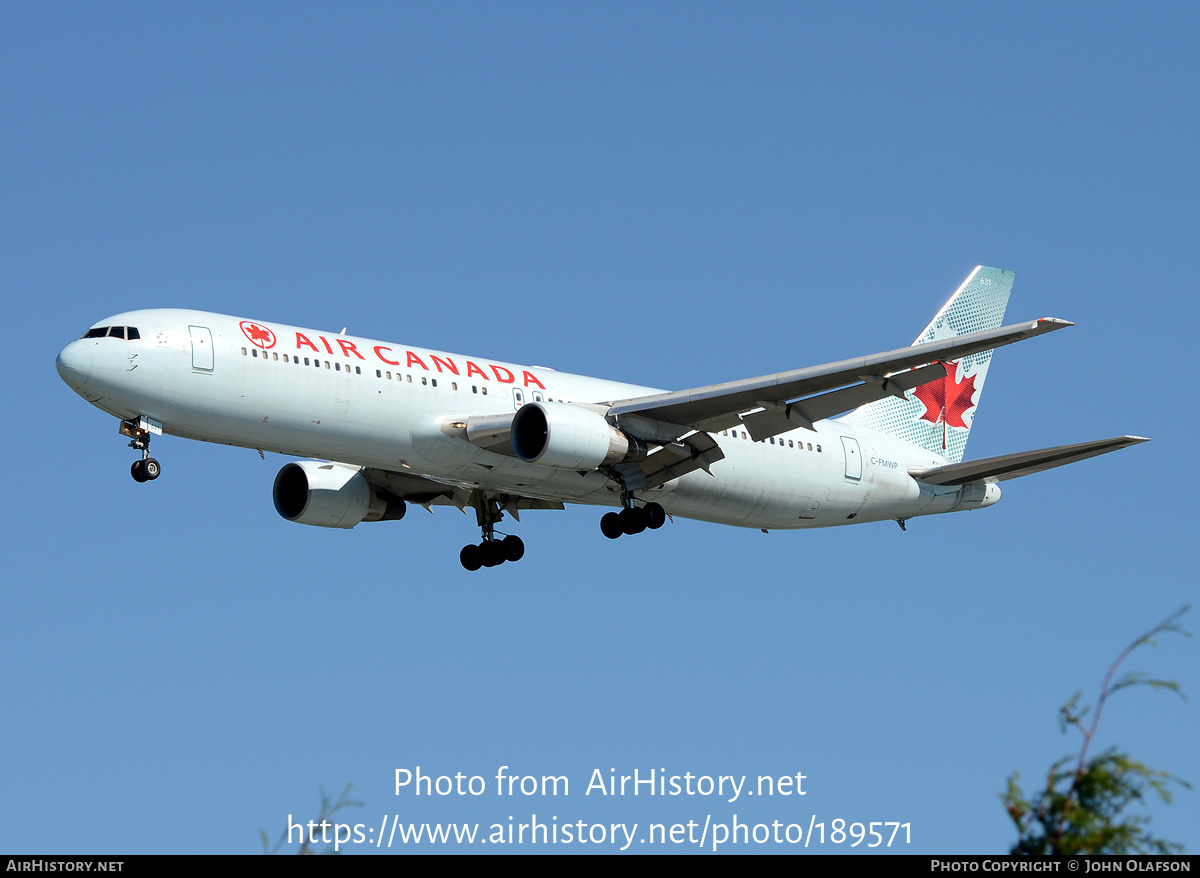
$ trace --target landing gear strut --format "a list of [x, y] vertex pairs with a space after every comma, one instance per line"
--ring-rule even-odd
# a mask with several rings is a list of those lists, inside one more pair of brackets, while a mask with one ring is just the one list
[[121, 421], [120, 430], [121, 434], [130, 438], [129, 446], [142, 453], [141, 459], [135, 461], [131, 467], [131, 474], [134, 480], [140, 483], [157, 479], [162, 471], [159, 462], [149, 455], [150, 431], [142, 428], [138, 421], [132, 420]]
[[482, 533], [482, 541], [478, 544], [465, 545], [460, 552], [460, 562], [467, 571], [475, 571], [483, 567], [495, 567], [507, 561], [514, 562], [518, 561], [524, 556], [525, 548], [522, 540], [517, 535], [507, 535], [500, 538], [496, 535], [495, 526], [503, 517], [503, 511], [497, 498], [481, 495], [474, 504], [477, 514], [477, 521]]
[[623, 509], [619, 512], [609, 512], [602, 516], [600, 523], [602, 533], [609, 539], [616, 539], [623, 535], [633, 535], [648, 529], [654, 530], [662, 527], [666, 520], [666, 513], [663, 507], [656, 502], [651, 502], [639, 507], [635, 506], [632, 494], [624, 492], [622, 497]]

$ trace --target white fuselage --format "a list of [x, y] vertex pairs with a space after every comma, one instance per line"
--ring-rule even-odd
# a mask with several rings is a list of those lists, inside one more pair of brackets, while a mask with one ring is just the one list
[[[139, 338], [82, 338], [59, 354], [59, 373], [78, 394], [119, 419], [144, 418], [162, 425], [163, 432], [182, 437], [423, 476], [440, 483], [566, 503], [620, 506], [620, 488], [605, 472], [556, 469], [487, 450], [445, 433], [446, 421], [511, 412], [528, 402], [604, 403], [662, 392], [654, 389], [503, 362], [198, 311], [157, 308], [116, 315], [95, 326], [135, 327]], [[907, 470], [944, 465], [947, 460], [924, 449], [831, 419], [756, 443], [741, 428], [712, 434], [726, 456], [707, 473], [699, 470], [637, 494], [677, 516], [754, 528], [804, 528], [891, 519], [991, 505], [1001, 496], [995, 484], [937, 488], [914, 480]]]

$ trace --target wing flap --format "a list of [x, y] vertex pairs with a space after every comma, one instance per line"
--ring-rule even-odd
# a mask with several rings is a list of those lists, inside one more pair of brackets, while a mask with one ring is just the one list
[[642, 490], [660, 485], [700, 469], [709, 472], [711, 465], [725, 458], [724, 453], [713, 437], [704, 432], [695, 432], [678, 441], [667, 444], [640, 463], [618, 465], [617, 469], [621, 474], [627, 489], [631, 491]]
[[[452, 506], [462, 509], [472, 504], [472, 491], [465, 488], [441, 483], [415, 474], [398, 472], [369, 467], [359, 470], [370, 485], [406, 502], [428, 507], [436, 505]], [[517, 495], [503, 495], [505, 510], [549, 509], [564, 510], [563, 502]]]
[[927, 469], [910, 469], [909, 474], [919, 481], [933, 485], [951, 486], [979, 482], [996, 482], [1028, 475], [1114, 451], [1151, 440], [1143, 437], [1124, 436], [998, 456]]

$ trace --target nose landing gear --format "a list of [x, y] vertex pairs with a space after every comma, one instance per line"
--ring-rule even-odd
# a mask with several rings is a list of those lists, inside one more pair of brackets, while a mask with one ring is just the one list
[[134, 480], [140, 483], [151, 480], [157, 479], [161, 471], [160, 465], [156, 459], [152, 458], [147, 455], [145, 458], [135, 461], [131, 467], [131, 474]]
[[140, 483], [157, 479], [162, 471], [159, 462], [149, 455], [149, 446], [151, 434], [151, 430], [143, 427], [139, 421], [127, 420], [121, 422], [119, 430], [121, 434], [130, 438], [129, 447], [142, 452], [142, 458], [134, 462], [131, 468], [131, 474], [134, 480]]

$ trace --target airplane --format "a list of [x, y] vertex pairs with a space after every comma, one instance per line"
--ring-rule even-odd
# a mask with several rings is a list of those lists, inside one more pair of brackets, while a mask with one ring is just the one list
[[674, 516], [762, 530], [815, 528], [894, 519], [902, 529], [916, 516], [992, 507], [1002, 496], [997, 483], [1149, 441], [1134, 435], [963, 461], [964, 451], [994, 349], [1074, 325], [1054, 317], [1001, 326], [1016, 273], [978, 265], [911, 346], [813, 367], [678, 391], [665, 391], [501, 361], [196, 310], [152, 309], [116, 314], [97, 323], [58, 353], [56, 370], [75, 393], [120, 421], [119, 431], [140, 455], [130, 469], [136, 482], [155, 481], [162, 469], [149, 452], [151, 437], [164, 434], [294, 456], [277, 474], [272, 491], [276, 511], [289, 522], [349, 529], [363, 522], [401, 520], [408, 505], [473, 507], [482, 540], [462, 547], [459, 563], [469, 571], [520, 560], [525, 550], [521, 537], [496, 530], [504, 518], [531, 509], [563, 509], [566, 503], [618, 508], [601, 516], [601, 533], [612, 539], [660, 528]]

